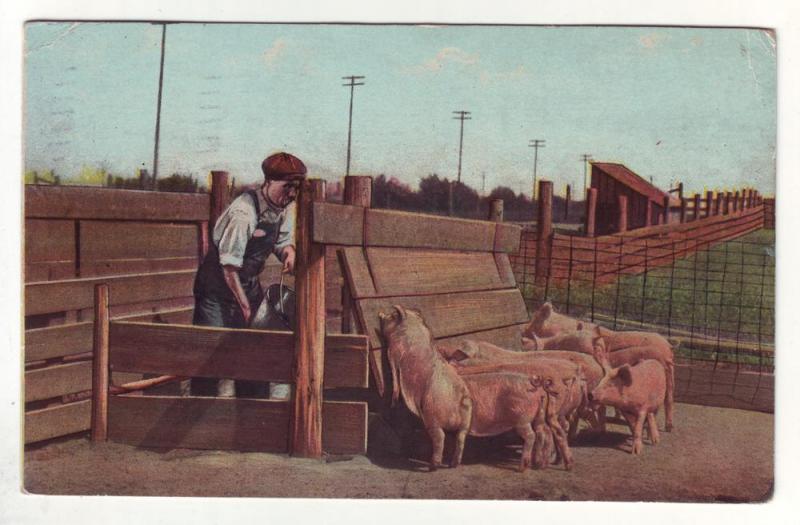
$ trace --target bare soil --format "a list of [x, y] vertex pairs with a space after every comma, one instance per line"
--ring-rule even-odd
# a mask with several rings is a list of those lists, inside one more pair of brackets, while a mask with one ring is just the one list
[[410, 459], [376, 450], [380, 437], [372, 431], [369, 456], [333, 457], [322, 460], [291, 458], [285, 455], [175, 449], [143, 449], [115, 443], [91, 444], [85, 436], [56, 442], [25, 451], [25, 489], [37, 494], [199, 496], [460, 499], [757, 502], [771, 498], [773, 479], [773, 414], [681, 404], [676, 406], [674, 432], [662, 434], [662, 442], [655, 447], [646, 442], [643, 456], [631, 456], [629, 430], [613, 424], [603, 436], [584, 430], [574, 445], [576, 468], [568, 473], [561, 465], [546, 470], [517, 472], [519, 446], [512, 438], [472, 439], [467, 444], [464, 466], [428, 473], [422, 450]]

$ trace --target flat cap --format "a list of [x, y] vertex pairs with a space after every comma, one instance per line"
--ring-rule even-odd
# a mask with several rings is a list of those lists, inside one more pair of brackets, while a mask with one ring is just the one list
[[262, 170], [266, 180], [300, 180], [304, 178], [307, 172], [306, 167], [302, 161], [289, 153], [281, 152], [268, 156], [262, 163]]

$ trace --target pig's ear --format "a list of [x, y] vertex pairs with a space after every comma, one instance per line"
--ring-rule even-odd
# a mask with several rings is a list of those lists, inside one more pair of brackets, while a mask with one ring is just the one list
[[407, 316], [407, 313], [405, 309], [400, 305], [393, 305], [393, 307], [396, 311], [398, 314], [401, 321], [405, 321]]
[[632, 385], [632, 376], [630, 366], [626, 364], [619, 368], [617, 374], [621, 379], [624, 386], [629, 387]]
[[540, 318], [545, 319], [550, 317], [554, 310], [552, 304], [549, 302], [545, 302], [540, 309]]
[[449, 360], [452, 361], [461, 361], [469, 358], [469, 355], [466, 354], [462, 348], [458, 348], [450, 354]]

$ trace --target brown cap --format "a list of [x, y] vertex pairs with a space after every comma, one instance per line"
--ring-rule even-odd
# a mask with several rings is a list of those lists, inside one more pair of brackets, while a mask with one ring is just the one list
[[288, 153], [280, 152], [267, 157], [262, 163], [262, 170], [266, 180], [299, 180], [305, 178], [307, 170], [303, 162], [296, 157]]

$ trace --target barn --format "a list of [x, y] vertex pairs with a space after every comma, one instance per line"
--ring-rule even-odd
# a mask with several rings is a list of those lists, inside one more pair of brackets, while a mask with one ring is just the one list
[[668, 194], [648, 182], [622, 164], [603, 162], [592, 162], [591, 167], [591, 188], [597, 189], [597, 202], [595, 222], [597, 235], [603, 235], [618, 231], [619, 213], [619, 196], [623, 195], [627, 197], [627, 229], [634, 229], [658, 223], [663, 214], [664, 199]]

